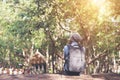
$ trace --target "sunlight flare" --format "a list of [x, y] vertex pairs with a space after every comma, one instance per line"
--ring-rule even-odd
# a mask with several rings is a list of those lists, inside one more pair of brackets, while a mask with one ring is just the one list
[[102, 6], [105, 2], [105, 0], [93, 0], [93, 4], [99, 7], [100, 6]]

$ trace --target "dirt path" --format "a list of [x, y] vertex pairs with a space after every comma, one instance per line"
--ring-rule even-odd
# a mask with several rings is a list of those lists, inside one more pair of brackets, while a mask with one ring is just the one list
[[38, 74], [40, 75], [36, 74], [38, 75], [0, 75], [0, 80], [120, 80], [120, 75], [113, 75], [111, 74], [112, 75], [105, 74], [95, 75], [89, 76], [91, 75], [83, 75], [83, 74], [79, 76], [69, 76], [57, 74]]

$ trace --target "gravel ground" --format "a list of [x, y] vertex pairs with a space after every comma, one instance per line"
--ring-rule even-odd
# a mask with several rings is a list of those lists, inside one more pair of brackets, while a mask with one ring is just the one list
[[116, 74], [101, 74], [87, 75], [82, 74], [79, 76], [71, 76], [56, 74], [40, 74], [32, 75], [28, 74], [22, 75], [11, 75], [3, 74], [5, 75], [0, 75], [0, 80], [120, 80], [120, 75]]

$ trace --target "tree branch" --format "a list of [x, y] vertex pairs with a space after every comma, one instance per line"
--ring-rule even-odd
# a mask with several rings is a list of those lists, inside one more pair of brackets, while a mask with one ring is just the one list
[[[108, 55], [108, 53], [102, 53], [100, 54], [96, 57], [87, 63], [88, 65], [101, 58], [102, 57], [104, 57]], [[105, 50], [105, 52], [106, 52], [106, 51]]]

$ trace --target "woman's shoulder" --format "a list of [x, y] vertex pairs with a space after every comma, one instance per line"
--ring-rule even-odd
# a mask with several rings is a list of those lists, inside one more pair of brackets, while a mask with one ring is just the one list
[[68, 45], [65, 45], [64, 48], [68, 48]]
[[68, 46], [66, 44], [63, 49], [63, 51], [68, 51]]

